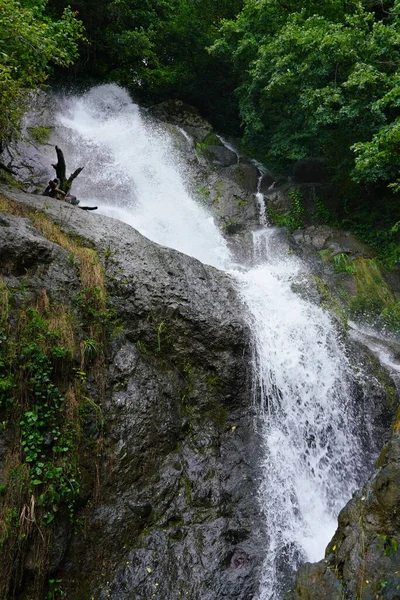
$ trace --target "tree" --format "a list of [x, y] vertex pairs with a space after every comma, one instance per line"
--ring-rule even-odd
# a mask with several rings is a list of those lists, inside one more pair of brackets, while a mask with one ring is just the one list
[[69, 66], [77, 57], [77, 40], [83, 37], [83, 28], [70, 9], [65, 9], [61, 18], [55, 21], [45, 14], [46, 0], [3, 0], [0, 5], [0, 147], [13, 138], [18, 137], [20, 130], [20, 121], [29, 99], [29, 92], [43, 85], [50, 73], [51, 65]]
[[[398, 17], [398, 2], [386, 2], [384, 11], [379, 16], [358, 1], [332, 0], [299, 2], [295, 0], [246, 0], [244, 8], [237, 20], [225, 23], [221, 37], [214, 46], [213, 51], [227, 56], [240, 75], [241, 83], [237, 90], [241, 115], [245, 129], [245, 138], [249, 147], [272, 165], [284, 169], [298, 159], [310, 156], [322, 156], [333, 166], [339, 179], [348, 177], [354, 166], [354, 151], [358, 154], [354, 176], [357, 180], [372, 178], [371, 162], [366, 161], [366, 154], [385, 144], [392, 144], [397, 126], [398, 71], [400, 59], [400, 37]], [[381, 165], [380, 174], [383, 178], [393, 174], [393, 168]], [[387, 159], [392, 160], [392, 152], [388, 150]]]
[[[217, 38], [222, 19], [235, 17], [242, 7], [242, 0], [138, 0], [133, 3], [129, 0], [113, 0], [109, 2], [102, 0], [77, 0], [73, 4], [85, 26], [89, 44], [81, 51], [82, 57], [78, 72], [84, 77], [93, 76], [101, 80], [115, 81], [129, 89], [137, 99], [143, 102], [155, 102], [169, 98], [177, 98], [196, 105], [203, 114], [227, 129], [230, 118], [237, 125], [237, 103], [233, 92], [237, 84], [236, 75], [223, 58], [211, 56], [207, 49]], [[68, 0], [50, 0], [49, 6], [54, 12], [58, 16]]]

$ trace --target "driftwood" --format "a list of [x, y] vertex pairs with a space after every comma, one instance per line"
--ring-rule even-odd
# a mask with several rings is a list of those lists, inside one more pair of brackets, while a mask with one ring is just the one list
[[[83, 169], [83, 167], [76, 169], [67, 179], [66, 174], [66, 162], [62, 150], [57, 146], [55, 146], [57, 157], [57, 163], [52, 165], [56, 172], [57, 177], [53, 180], [50, 180], [48, 185], [42, 195], [63, 200], [69, 203], [76, 206], [80, 203], [75, 196], [73, 196], [69, 193], [73, 182]], [[96, 210], [98, 207], [78, 206], [83, 210]]]
[[55, 147], [58, 161], [56, 164], [52, 164], [52, 167], [55, 169], [57, 178], [59, 181], [59, 187], [67, 196], [72, 186], [73, 182], [83, 169], [83, 166], [75, 170], [67, 179], [66, 174], [66, 165], [64, 156], [62, 150], [57, 146]]

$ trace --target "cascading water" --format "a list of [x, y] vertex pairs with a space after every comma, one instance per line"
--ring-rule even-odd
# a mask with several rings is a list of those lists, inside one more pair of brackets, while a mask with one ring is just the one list
[[256, 380], [256, 396], [261, 399], [262, 430], [265, 452], [262, 482], [259, 493], [260, 501], [265, 517], [269, 545], [264, 565], [260, 599], [265, 600], [281, 598], [286, 590], [288, 575], [302, 562], [323, 559], [325, 546], [335, 531], [337, 514], [357, 484], [356, 475], [361, 469], [359, 458], [361, 454], [357, 439], [352, 430], [354, 423], [348, 403], [350, 395], [348, 376], [349, 365], [329, 316], [320, 308], [301, 298], [292, 291], [291, 286], [304, 274], [304, 266], [292, 257], [269, 262], [268, 255], [279, 243], [273, 228], [264, 232], [264, 261], [257, 252], [259, 264], [246, 273], [236, 275], [240, 281], [243, 298], [250, 309], [254, 339], [254, 364]]
[[303, 561], [321, 559], [326, 545], [335, 529], [337, 515], [358, 483], [360, 449], [351, 425], [350, 392], [348, 381], [349, 366], [330, 318], [322, 309], [301, 298], [292, 289], [292, 284], [306, 275], [305, 268], [297, 258], [279, 254], [276, 231], [264, 226], [255, 235], [255, 255], [253, 268], [236, 270], [225, 241], [209, 213], [192, 199], [185, 186], [185, 166], [178, 160], [166, 133], [145, 122], [125, 91], [112, 84], [93, 89], [82, 97], [62, 99], [54, 138], [65, 152], [70, 170], [85, 164], [84, 175], [77, 179], [74, 191], [86, 203], [93, 201], [102, 212], [125, 221], [154, 241], [174, 248], [231, 273], [248, 308], [249, 322], [253, 330], [254, 356], [254, 397], [258, 405], [264, 446], [263, 477], [259, 495], [269, 541], [259, 596], [262, 600], [282, 598], [288, 573]]
[[138, 107], [132, 103], [128, 93], [114, 85], [104, 85], [89, 92], [80, 98], [63, 99], [61, 109], [57, 117], [58, 125], [56, 137], [68, 157], [69, 165], [72, 170], [74, 164], [85, 165], [84, 177], [78, 178], [74, 186], [74, 193], [85, 199], [85, 204], [93, 201], [103, 213], [127, 222], [147, 237], [163, 245], [175, 248], [208, 264], [223, 268], [229, 266], [229, 254], [226, 243], [213, 222], [212, 216], [192, 200], [185, 187], [183, 173], [184, 165], [178, 164], [172, 145], [165, 133], [145, 124]]

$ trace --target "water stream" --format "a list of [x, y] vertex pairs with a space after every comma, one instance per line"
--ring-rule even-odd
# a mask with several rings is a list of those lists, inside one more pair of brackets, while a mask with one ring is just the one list
[[88, 204], [98, 204], [100, 212], [127, 222], [153, 241], [174, 248], [231, 274], [248, 309], [248, 319], [253, 331], [254, 402], [258, 405], [264, 447], [263, 478], [259, 498], [269, 539], [258, 600], [281, 600], [288, 571], [302, 562], [321, 560], [325, 547], [335, 530], [337, 514], [357, 487], [361, 453], [352, 425], [348, 361], [329, 315], [293, 291], [293, 283], [307, 285], [307, 269], [298, 259], [280, 251], [277, 232], [266, 224], [265, 213], [261, 213], [260, 230], [254, 234], [254, 265], [250, 268], [236, 268], [225, 241], [209, 213], [190, 196], [186, 182], [189, 175], [184, 163], [180, 161], [167, 134], [146, 120], [125, 91], [111, 84], [92, 89], [83, 97], [62, 98], [53, 139], [64, 149], [69, 170], [85, 164], [84, 174], [74, 183], [74, 193]]

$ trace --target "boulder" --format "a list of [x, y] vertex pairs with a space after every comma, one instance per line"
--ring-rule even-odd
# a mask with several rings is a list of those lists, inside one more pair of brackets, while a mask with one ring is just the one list
[[208, 145], [203, 151], [203, 153], [210, 163], [222, 167], [227, 167], [233, 165], [237, 162], [237, 157], [235, 153], [221, 144], [222, 145]]
[[372, 248], [358, 239], [355, 234], [335, 228], [323, 225], [313, 225], [307, 227], [303, 230], [294, 233], [293, 237], [295, 241], [303, 246], [308, 246], [313, 248], [318, 251], [326, 249], [331, 250], [331, 255], [334, 256], [338, 254], [348, 254], [354, 257], [374, 258], [376, 254]]
[[148, 109], [148, 114], [159, 120], [176, 125], [183, 128], [196, 142], [201, 142], [211, 133], [213, 128], [210, 123], [201, 117], [197, 109], [179, 100], [167, 100]]

